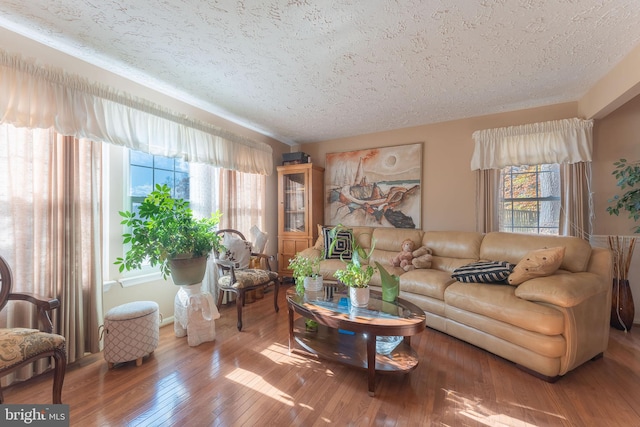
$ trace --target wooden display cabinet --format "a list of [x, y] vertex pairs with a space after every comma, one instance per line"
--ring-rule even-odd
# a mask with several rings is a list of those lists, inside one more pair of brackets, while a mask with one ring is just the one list
[[288, 269], [289, 259], [293, 258], [295, 254], [313, 245], [318, 236], [317, 231], [317, 224], [323, 225], [324, 203], [324, 192], [323, 185], [324, 169], [309, 163], [277, 167], [278, 175], [278, 273], [284, 277], [292, 277], [292, 271]]

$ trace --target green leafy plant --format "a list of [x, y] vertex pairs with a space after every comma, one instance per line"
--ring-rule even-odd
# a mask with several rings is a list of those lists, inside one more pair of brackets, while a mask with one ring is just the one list
[[[338, 280], [347, 286], [352, 287], [364, 288], [368, 287], [370, 281], [376, 270], [372, 265], [364, 265], [362, 261], [369, 258], [373, 252], [375, 245], [375, 241], [373, 241], [369, 252], [365, 251], [362, 247], [358, 245], [356, 238], [352, 235], [351, 240], [352, 256], [350, 261], [343, 258], [341, 253], [340, 258], [345, 264], [345, 268], [337, 270], [334, 275]], [[345, 226], [339, 224], [330, 231], [332, 242], [328, 250], [330, 255], [333, 253], [337, 241], [336, 237], [339, 231], [346, 230]]]
[[319, 275], [320, 262], [322, 258], [322, 256], [311, 258], [302, 255], [298, 253], [293, 258], [289, 260], [288, 268], [292, 270], [295, 283], [296, 283], [296, 290], [300, 293], [304, 292], [304, 279], [307, 277], [315, 277]]
[[370, 265], [363, 266], [358, 262], [353, 261], [348, 263], [347, 262], [344, 269], [337, 270], [333, 275], [341, 282], [347, 286], [351, 287], [364, 288], [368, 287], [371, 279], [376, 270]]
[[[614, 205], [607, 207], [607, 212], [611, 215], [619, 215], [620, 211], [625, 211], [629, 212], [629, 218], [637, 222], [640, 218], [640, 188], [633, 188], [640, 183], [640, 161], [629, 162], [625, 159], [621, 159], [614, 163], [615, 168], [612, 173], [617, 180], [617, 185], [622, 190], [629, 189], [622, 196], [616, 195], [608, 201]], [[640, 225], [633, 231], [640, 234]]]
[[118, 212], [125, 219], [120, 223], [130, 227], [131, 232], [123, 233], [123, 243], [131, 245], [130, 249], [126, 252], [124, 258], [118, 257], [114, 263], [119, 266], [119, 271], [138, 269], [147, 263], [154, 267], [158, 264], [165, 280], [170, 274], [170, 267], [167, 260], [180, 256], [197, 258], [208, 255], [214, 248], [219, 251], [222, 247], [221, 238], [216, 232], [216, 228], [220, 221], [221, 213], [217, 211], [207, 218], [197, 219], [193, 217], [193, 213], [189, 206], [189, 202], [171, 197], [171, 189], [166, 185], [157, 184], [154, 191], [149, 194], [140, 205], [138, 214], [128, 211]]

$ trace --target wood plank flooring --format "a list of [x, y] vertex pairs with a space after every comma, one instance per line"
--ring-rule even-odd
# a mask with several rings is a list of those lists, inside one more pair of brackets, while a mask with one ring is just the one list
[[[175, 338], [172, 326], [161, 328], [159, 348], [137, 368], [134, 361], [109, 370], [102, 354], [92, 355], [68, 368], [63, 391], [63, 402], [70, 405], [71, 426], [447, 426], [640, 426], [640, 324], [628, 334], [612, 329], [609, 347], [603, 358], [590, 362], [571, 372], [554, 384], [544, 382], [516, 368], [513, 364], [454, 338], [430, 329], [413, 337], [412, 344], [421, 358], [415, 371], [405, 375], [377, 375], [375, 398], [368, 395], [366, 371], [289, 353], [287, 312], [283, 289], [278, 313], [274, 313], [271, 293], [244, 308], [244, 332], [237, 332], [234, 306], [222, 307], [222, 318], [216, 321], [217, 340], [189, 348], [186, 338]], [[51, 373], [40, 377], [8, 388], [4, 391], [5, 403], [51, 403]]]

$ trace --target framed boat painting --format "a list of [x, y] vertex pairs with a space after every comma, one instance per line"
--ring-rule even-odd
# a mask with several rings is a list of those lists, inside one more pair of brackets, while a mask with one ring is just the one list
[[326, 154], [325, 171], [325, 225], [335, 225], [410, 228], [421, 228], [421, 209], [422, 143], [346, 152], [332, 153]]

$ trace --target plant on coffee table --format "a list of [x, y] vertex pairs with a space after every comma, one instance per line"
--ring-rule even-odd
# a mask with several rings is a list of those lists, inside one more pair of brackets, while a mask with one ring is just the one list
[[310, 258], [299, 253], [289, 260], [288, 268], [293, 271], [293, 276], [296, 286], [296, 291], [300, 294], [304, 294], [304, 280], [308, 277], [319, 277], [319, 269], [322, 256]]

